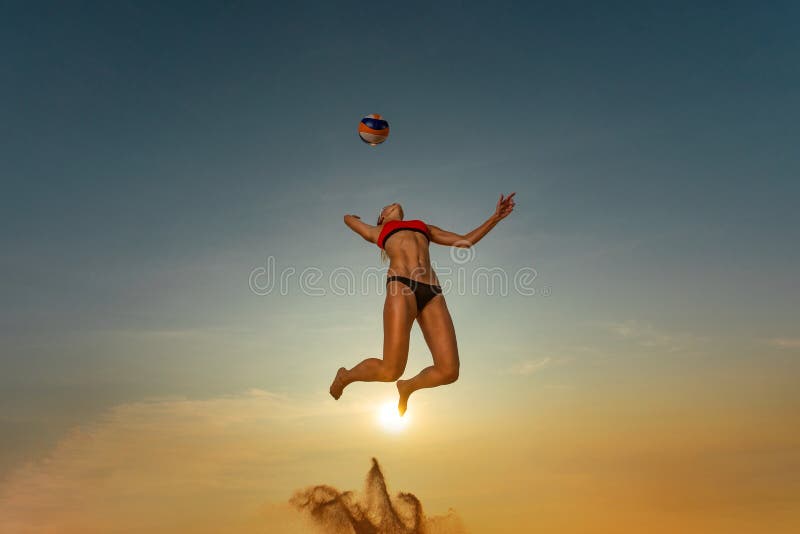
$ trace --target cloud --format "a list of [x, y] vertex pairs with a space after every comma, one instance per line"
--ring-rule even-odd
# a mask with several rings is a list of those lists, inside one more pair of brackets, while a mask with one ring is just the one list
[[[119, 405], [65, 435], [46, 457], [19, 466], [0, 482], [0, 532], [19, 534], [84, 534], [130, 532], [166, 533], [307, 534], [323, 529], [309, 512], [301, 513], [288, 501], [302, 484], [339, 480], [318, 497], [361, 507], [374, 528], [386, 514], [401, 518], [402, 528], [413, 530], [415, 517], [429, 534], [459, 532], [459, 516], [476, 532], [650, 532], [654, 534], [715, 532], [746, 533], [741, 525], [759, 525], [762, 532], [797, 532], [800, 443], [796, 420], [795, 360], [783, 367], [748, 367], [731, 361], [717, 367], [701, 366], [696, 374], [654, 379], [643, 388], [620, 387], [618, 381], [609, 381], [600, 388], [576, 388], [575, 394], [549, 396], [543, 388], [524, 388], [524, 395], [496, 405], [488, 415], [471, 415], [468, 424], [448, 410], [420, 412], [417, 421], [428, 420], [413, 440], [375, 433], [368, 420], [375, 406], [358, 401], [356, 389], [338, 402], [320, 397], [303, 400], [258, 389], [202, 400], [168, 397]], [[383, 476], [371, 469], [366, 488], [360, 494], [338, 490], [358, 480], [375, 449], [415, 497], [390, 496]], [[443, 512], [457, 506], [458, 516]], [[428, 516], [432, 509], [445, 515]]]
[[[339, 528], [348, 513], [359, 518], [355, 533], [370, 532], [377, 534], [460, 534], [466, 531], [455, 513], [426, 517], [419, 498], [408, 492], [390, 498], [381, 469], [374, 459], [362, 497], [325, 486], [297, 492], [298, 484], [318, 475], [334, 477], [348, 472], [351, 459], [376, 446], [374, 428], [351, 424], [374, 412], [374, 404], [351, 392], [350, 398], [335, 402], [328, 397], [300, 399], [255, 388], [237, 394], [205, 399], [162, 397], [113, 406], [97, 419], [75, 427], [62, 437], [45, 457], [17, 466], [0, 484], [0, 531], [18, 534], [152, 532], [307, 534], [322, 529], [323, 533], [354, 532]], [[328, 500], [339, 502], [339, 508], [330, 507]], [[347, 432], [340, 432], [348, 420]]]
[[793, 350], [794, 349], [800, 349], [800, 338], [773, 338], [767, 341], [772, 346], [781, 349]]
[[502, 370], [500, 374], [510, 374], [527, 376], [535, 373], [543, 369], [552, 363], [552, 357], [545, 357], [535, 360], [526, 360], [518, 362], [509, 367]]
[[452, 511], [446, 516], [426, 518], [420, 501], [413, 493], [399, 493], [393, 498], [389, 495], [386, 482], [377, 460], [373, 457], [372, 466], [367, 475], [363, 495], [357, 496], [351, 491], [342, 492], [328, 485], [319, 485], [296, 491], [290, 501], [293, 506], [309, 515], [323, 534], [460, 534], [466, 532], [460, 520]]
[[0, 532], [28, 533], [199, 532], [251, 533], [268, 531], [278, 533], [308, 532], [309, 525], [293, 508], [270, 504], [284, 502], [307, 472], [320, 472], [353, 444], [350, 439], [366, 439], [355, 428], [351, 436], [331, 431], [343, 420], [372, 407], [355, 399], [341, 403], [319, 397], [300, 401], [256, 388], [239, 394], [201, 400], [169, 397], [116, 405], [95, 420], [69, 430], [45, 457], [16, 467], [0, 483]]
[[655, 327], [651, 324], [633, 320], [605, 324], [605, 328], [617, 337], [631, 342], [641, 347], [653, 349], [659, 349], [668, 352], [684, 352], [704, 339], [688, 333], [673, 333], [664, 331]]

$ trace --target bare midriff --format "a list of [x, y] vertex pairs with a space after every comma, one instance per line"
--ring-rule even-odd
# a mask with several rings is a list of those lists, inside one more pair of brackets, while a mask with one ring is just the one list
[[429, 243], [425, 236], [418, 232], [412, 231], [398, 231], [386, 240], [384, 248], [389, 257], [390, 262], [387, 274], [407, 277], [427, 284], [440, 285], [430, 262]]

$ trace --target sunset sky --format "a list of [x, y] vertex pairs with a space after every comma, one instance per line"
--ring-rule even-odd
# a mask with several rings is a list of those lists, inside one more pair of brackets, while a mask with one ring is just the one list
[[[320, 483], [360, 492], [373, 456], [383, 468], [390, 493], [412, 492], [437, 522], [431, 533], [665, 533], [786, 534], [800, 531], [800, 216], [800, 8], [796, 2], [471, 3], [472, 2], [7, 2], [0, 11], [0, 531], [27, 533], [173, 532], [312, 533], [307, 518], [288, 504], [295, 491]], [[374, 223], [381, 206], [400, 201], [408, 217], [465, 233], [489, 217], [500, 194], [516, 191], [517, 208], [464, 258], [441, 246], [431, 249], [457, 333], [462, 368], [457, 383], [413, 394], [404, 429], [387, 429], [378, 416], [384, 403], [397, 401], [394, 383], [354, 384], [337, 403], [327, 392], [336, 369], [381, 353], [383, 299], [379, 250], [345, 228], [341, 216], [353, 212]], [[371, 148], [357, 138], [357, 122], [368, 113], [381, 113], [392, 128], [387, 143]], [[430, 355], [415, 325], [405, 378], [430, 364]], [[508, 292], [490, 288], [480, 272], [506, 277]], [[283, 274], [287, 287], [259, 290], [266, 277]]]

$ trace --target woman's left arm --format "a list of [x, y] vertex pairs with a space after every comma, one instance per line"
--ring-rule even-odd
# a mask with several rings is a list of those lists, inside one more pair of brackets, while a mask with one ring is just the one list
[[506, 197], [501, 194], [494, 213], [482, 224], [468, 233], [463, 235], [447, 231], [433, 225], [429, 225], [431, 239], [434, 243], [461, 248], [468, 248], [472, 246], [482, 239], [489, 231], [512, 212], [515, 205], [513, 198], [516, 193], [512, 193]]

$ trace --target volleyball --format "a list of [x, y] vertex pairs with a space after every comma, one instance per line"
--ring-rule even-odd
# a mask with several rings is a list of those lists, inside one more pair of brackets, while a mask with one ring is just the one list
[[389, 134], [389, 126], [387, 121], [382, 118], [380, 114], [369, 114], [361, 119], [358, 132], [362, 141], [372, 146], [375, 146], [384, 142]]

